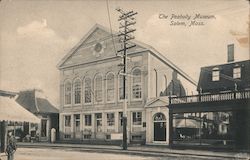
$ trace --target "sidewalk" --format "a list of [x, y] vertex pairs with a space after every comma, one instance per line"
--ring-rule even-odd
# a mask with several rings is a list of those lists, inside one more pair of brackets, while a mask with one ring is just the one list
[[72, 150], [79, 151], [98, 152], [102, 153], [129, 154], [141, 155], [150, 156], [155, 156], [182, 157], [189, 157], [205, 159], [235, 159], [250, 160], [250, 155], [246, 153], [224, 152], [217, 152], [200, 150], [184, 149], [186, 150], [172, 149], [168, 148], [164, 146], [131, 146], [128, 147], [128, 150], [122, 150], [121, 146], [103, 145], [97, 145], [75, 144], [56, 143], [54, 144], [48, 143], [18, 143], [18, 147], [31, 148], [50, 148], [57, 149]]

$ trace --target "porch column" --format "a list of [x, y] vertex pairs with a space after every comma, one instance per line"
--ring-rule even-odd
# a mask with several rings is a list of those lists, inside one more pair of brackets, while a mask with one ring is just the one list
[[147, 109], [146, 112], [146, 143], [152, 143], [153, 136], [152, 129], [151, 127], [153, 122], [152, 121], [152, 113], [151, 109]]
[[82, 141], [83, 139], [83, 131], [84, 119], [84, 115], [82, 114], [80, 114], [80, 131], [81, 137], [80, 135], [81, 139]]
[[95, 117], [95, 113], [92, 113], [91, 116], [91, 129], [92, 135], [91, 133], [91, 138], [96, 138], [95, 133], [96, 135], [95, 130], [95, 124], [96, 126]]
[[171, 107], [169, 105], [169, 147], [172, 148], [173, 142], [173, 112]]
[[115, 117], [115, 132], [118, 133], [118, 129], [119, 123], [118, 125], [119, 121], [119, 112], [116, 111], [114, 114], [116, 115], [114, 115]]
[[64, 123], [65, 119], [64, 121], [64, 115], [60, 113], [59, 116], [60, 117], [59, 120], [59, 134], [61, 141], [63, 139], [64, 135], [64, 131], [65, 131], [64, 127]]
[[71, 114], [71, 138], [75, 138], [74, 127], [74, 114]]

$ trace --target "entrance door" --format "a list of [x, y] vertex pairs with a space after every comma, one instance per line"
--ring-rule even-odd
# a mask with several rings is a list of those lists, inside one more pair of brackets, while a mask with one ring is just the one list
[[166, 141], [166, 122], [154, 122], [154, 141]]
[[96, 131], [98, 132], [102, 132], [102, 114], [101, 113], [97, 113], [96, 116]]
[[165, 116], [161, 113], [157, 113], [154, 117], [154, 141], [166, 141], [166, 120]]
[[47, 138], [47, 119], [42, 119], [41, 122], [41, 137], [46, 138]]

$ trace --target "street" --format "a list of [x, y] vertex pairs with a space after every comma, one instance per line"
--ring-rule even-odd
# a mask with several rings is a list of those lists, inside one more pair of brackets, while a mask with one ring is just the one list
[[195, 158], [178, 157], [180, 158], [166, 157], [152, 157], [139, 155], [119, 154], [101, 153], [97, 153], [81, 151], [74, 151], [70, 149], [51, 149], [31, 148], [18, 148], [17, 152], [15, 154], [15, 160], [81, 160], [79, 159], [86, 160], [101, 160], [99, 159], [106, 160], [118, 160], [116, 159], [123, 160], [190, 160]]

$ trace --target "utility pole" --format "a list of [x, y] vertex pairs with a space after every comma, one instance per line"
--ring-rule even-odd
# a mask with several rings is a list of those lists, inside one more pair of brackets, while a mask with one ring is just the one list
[[123, 98], [124, 100], [123, 115], [122, 119], [123, 123], [123, 140], [122, 147], [123, 145], [123, 150], [127, 150], [127, 103], [126, 90], [126, 86], [127, 66], [127, 50], [136, 46], [136, 45], [131, 44], [127, 43], [135, 37], [130, 34], [137, 30], [130, 27], [132, 26], [136, 23], [135, 20], [134, 16], [138, 13], [133, 11], [126, 12], [119, 8], [120, 9], [115, 9], [121, 14], [118, 19], [118, 20], [120, 23], [119, 29], [120, 29], [118, 36], [120, 37], [119, 40], [120, 43], [121, 41], [122, 47], [121, 49], [117, 51], [117, 54], [123, 57]]

